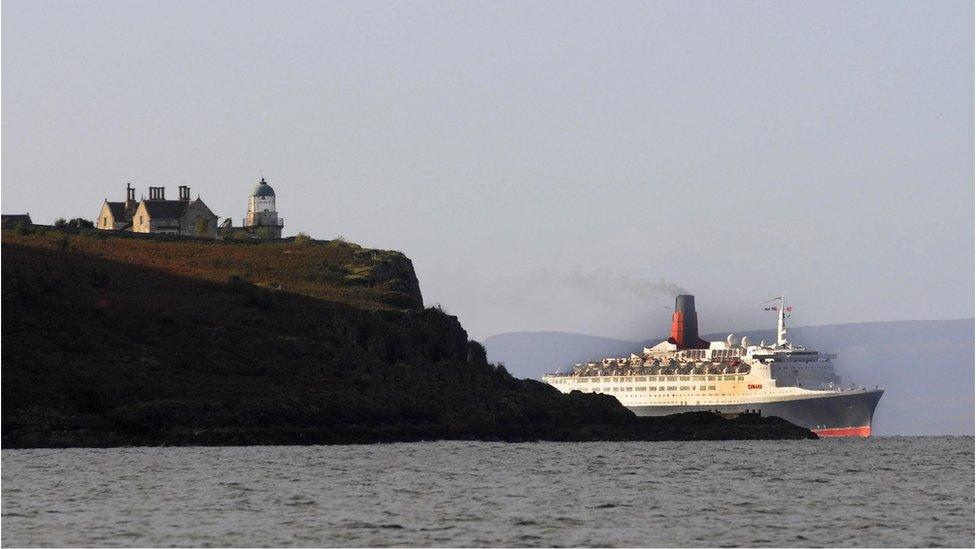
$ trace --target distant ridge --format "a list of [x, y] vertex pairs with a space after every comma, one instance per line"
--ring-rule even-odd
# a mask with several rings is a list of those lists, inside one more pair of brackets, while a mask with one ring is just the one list
[[[887, 389], [875, 415], [874, 432], [878, 435], [972, 435], [974, 430], [974, 319], [919, 321], [888, 321], [796, 327], [790, 328], [790, 336], [796, 343], [837, 354], [837, 371], [844, 383], [856, 382], [869, 387], [878, 385]], [[485, 342], [489, 361], [502, 362], [514, 376], [539, 379], [545, 373], [567, 368], [575, 363], [607, 356], [624, 356], [665, 339], [666, 335], [643, 341], [632, 341], [563, 332], [511, 332], [488, 337]], [[737, 336], [748, 336], [755, 341], [775, 339], [774, 330], [735, 331]], [[704, 339], [715, 340], [724, 339], [729, 332], [707, 334]]]

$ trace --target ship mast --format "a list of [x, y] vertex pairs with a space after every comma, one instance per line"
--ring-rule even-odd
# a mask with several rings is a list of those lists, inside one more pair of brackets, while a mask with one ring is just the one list
[[788, 342], [787, 335], [787, 328], [785, 320], [786, 318], [786, 303], [785, 294], [777, 298], [780, 302], [778, 313], [777, 338], [777, 346], [782, 347], [786, 346]]

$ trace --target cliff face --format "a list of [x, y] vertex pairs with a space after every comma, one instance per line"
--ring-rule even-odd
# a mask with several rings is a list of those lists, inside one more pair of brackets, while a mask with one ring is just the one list
[[385, 287], [391, 292], [403, 297], [397, 301], [402, 307], [416, 309], [423, 308], [423, 301], [419, 283], [411, 260], [399, 252], [395, 252], [363, 249], [356, 252], [355, 257], [370, 266], [360, 274], [353, 276], [347, 276], [347, 281], [352, 283], [359, 282], [368, 287]]
[[638, 418], [606, 395], [563, 394], [538, 382], [514, 379], [505, 370], [486, 363], [483, 347], [469, 339], [457, 319], [437, 309], [424, 309], [413, 267], [403, 254], [363, 249], [346, 243], [226, 243], [184, 240], [156, 240], [98, 236], [16, 235], [4, 231], [2, 247], [2, 376], [3, 446], [100, 446], [146, 444], [232, 444], [364, 442], [447, 438], [513, 440], [593, 440], [606, 439], [808, 437], [810, 432], [773, 422], [738, 430], [722, 419], [672, 421]]

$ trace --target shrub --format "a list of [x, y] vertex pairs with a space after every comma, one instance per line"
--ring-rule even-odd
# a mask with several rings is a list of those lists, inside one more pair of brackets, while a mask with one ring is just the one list
[[107, 273], [106, 273], [100, 268], [96, 266], [91, 268], [90, 275], [90, 279], [92, 287], [98, 289], [103, 289], [108, 287], [110, 281]]
[[239, 231], [235, 230], [235, 231], [229, 233], [224, 239], [229, 240], [236, 242], [242, 242], [250, 240], [249, 234], [243, 231]]
[[15, 230], [18, 235], [28, 235], [33, 232], [32, 228], [23, 222], [18, 222], [15, 227]]
[[65, 233], [58, 237], [55, 241], [56, 246], [60, 249], [65, 251], [69, 249], [70, 245], [70, 239], [69, 235]]
[[347, 266], [337, 262], [327, 260], [320, 263], [318, 268], [312, 267], [306, 275], [306, 280], [314, 281], [329, 282], [335, 283], [344, 281], [346, 276], [350, 274], [350, 270]]
[[195, 232], [196, 236], [201, 237], [205, 237], [209, 235], [210, 231], [209, 223], [207, 219], [202, 217], [198, 217], [195, 223]]
[[304, 245], [312, 243], [313, 241], [312, 237], [307, 234], [303, 232], [299, 232], [294, 238], [293, 243], [296, 245]]
[[94, 229], [94, 224], [92, 221], [81, 218], [74, 218], [67, 222], [67, 225], [71, 228], [76, 230], [81, 229]]
[[236, 272], [231, 272], [228, 277], [228, 284], [236, 290], [248, 284], [240, 274]]
[[232, 291], [244, 297], [244, 305], [247, 307], [254, 307], [262, 309], [270, 309], [272, 305], [269, 292], [257, 286], [236, 273], [232, 273], [228, 278], [228, 284]]
[[328, 242], [328, 246], [335, 249], [344, 249], [357, 251], [363, 249], [358, 244], [351, 242], [346, 239], [341, 235], [338, 235], [337, 237], [329, 241]]
[[278, 238], [278, 231], [272, 227], [261, 226], [256, 228], [254, 234], [261, 238], [266, 239]]

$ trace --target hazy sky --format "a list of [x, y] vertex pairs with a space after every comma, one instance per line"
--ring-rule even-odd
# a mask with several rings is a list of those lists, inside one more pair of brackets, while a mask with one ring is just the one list
[[344, 237], [368, 246], [402, 250], [414, 260], [426, 300], [456, 314], [475, 339], [513, 330], [564, 330], [627, 338], [647, 338], [666, 331], [676, 286], [696, 293], [703, 332], [772, 326], [760, 302], [785, 290], [794, 303], [796, 324], [974, 316], [973, 2], [388, 2], [5, 2], [2, 14], [2, 209], [6, 213], [28, 211], [38, 223], [71, 216], [95, 217], [103, 199], [123, 200], [126, 180], [142, 195], [149, 185], [192, 186], [220, 217], [243, 218], [249, 191], [262, 172], [276, 189], [287, 235], [303, 230], [318, 238]]

